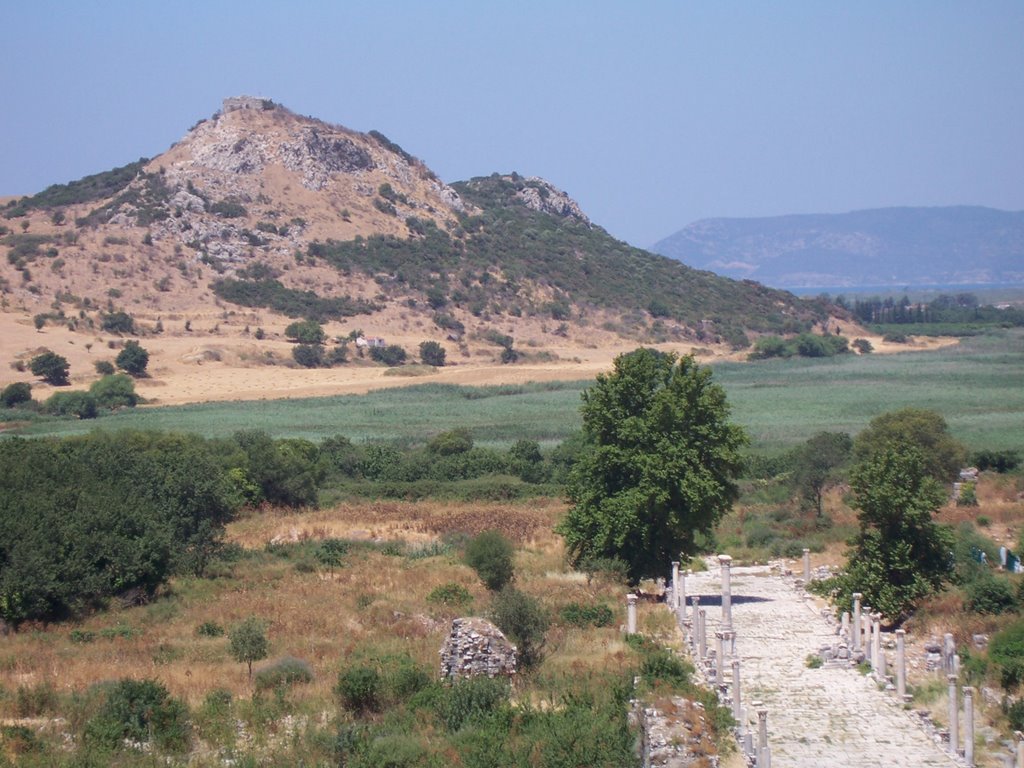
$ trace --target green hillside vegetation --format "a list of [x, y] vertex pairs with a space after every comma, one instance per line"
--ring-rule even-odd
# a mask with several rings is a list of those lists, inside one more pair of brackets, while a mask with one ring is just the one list
[[[544, 186], [521, 178], [492, 175], [453, 185], [466, 200], [481, 209], [480, 215], [460, 217], [460, 227], [451, 233], [440, 230], [431, 220], [408, 218], [409, 238], [379, 235], [347, 241], [313, 242], [307, 256], [326, 260], [347, 275], [356, 272], [374, 275], [383, 292], [394, 297], [417, 293], [434, 311], [453, 304], [474, 314], [549, 315], [553, 320], [569, 320], [574, 304], [584, 308], [606, 308], [663, 321], [670, 320], [694, 330], [696, 338], [725, 339], [741, 347], [748, 345], [742, 330], [799, 332], [826, 315], [826, 305], [747, 282], [740, 283], [696, 270], [617, 241], [597, 226], [532, 210], [514, 196], [524, 185]], [[527, 283], [543, 288], [540, 292], [528, 290]]]
[[87, 176], [69, 183], [52, 185], [36, 195], [25, 197], [9, 202], [2, 210], [5, 217], [10, 218], [23, 216], [31, 209], [44, 209], [92, 202], [106, 199], [119, 193], [135, 179], [149, 161], [141, 157], [138, 161], [104, 172]]

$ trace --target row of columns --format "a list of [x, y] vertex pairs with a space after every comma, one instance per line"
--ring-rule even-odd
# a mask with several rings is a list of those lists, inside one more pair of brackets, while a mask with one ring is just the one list
[[[880, 615], [861, 605], [863, 593], [853, 593], [853, 612], [852, 623], [848, 613], [843, 613], [841, 628], [844, 635], [849, 634], [850, 647], [855, 652], [864, 650], [877, 679], [886, 680], [886, 662], [881, 643]], [[948, 689], [949, 752], [956, 757], [960, 754], [960, 705], [958, 691], [959, 663], [952, 634], [945, 634], [943, 646], [943, 669], [947, 673]], [[974, 766], [974, 687], [964, 685], [960, 690], [963, 696], [963, 757], [967, 766]], [[895, 632], [896, 641], [895, 684], [898, 699], [902, 702], [907, 701], [906, 656], [906, 631], [898, 628]], [[1024, 768], [1024, 735], [1017, 744], [1016, 763], [1018, 768]]]

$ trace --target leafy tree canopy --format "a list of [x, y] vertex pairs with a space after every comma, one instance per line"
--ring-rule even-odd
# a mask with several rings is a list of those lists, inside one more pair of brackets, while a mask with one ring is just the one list
[[49, 350], [48, 350], [36, 356], [30, 362], [30, 369], [33, 375], [40, 377], [45, 382], [54, 386], [62, 386], [69, 384], [69, 365], [67, 359]]
[[439, 367], [444, 367], [446, 360], [446, 352], [443, 346], [439, 343], [435, 341], [424, 341], [419, 345], [420, 357], [424, 364]]
[[921, 599], [939, 590], [953, 574], [953, 536], [951, 530], [935, 523], [932, 516], [945, 500], [945, 493], [928, 471], [924, 453], [915, 447], [891, 442], [856, 468], [850, 479], [861, 529], [848, 556], [848, 565], [842, 574], [825, 582], [823, 589], [833, 592], [841, 606], [849, 603], [854, 592], [862, 592], [865, 603], [896, 622], [904, 620]]
[[288, 325], [285, 330], [285, 335], [289, 340], [298, 342], [304, 344], [322, 344], [326, 339], [326, 334], [321, 325], [314, 320], [303, 320], [294, 322]]
[[130, 375], [137, 378], [145, 376], [149, 360], [149, 353], [136, 340], [128, 340], [122, 349], [115, 359], [116, 366]]
[[696, 550], [696, 535], [708, 533], [739, 495], [735, 481], [743, 465], [739, 450], [748, 442], [741, 428], [728, 421], [729, 409], [723, 388], [711, 382], [711, 370], [699, 367], [692, 357], [678, 357], [644, 348], [617, 357], [612, 374], [598, 376], [595, 385], [583, 393], [582, 416], [588, 446], [571, 471], [568, 492], [573, 506], [557, 530], [564, 536], [572, 565], [600, 558], [619, 558], [627, 563], [630, 580], [662, 574], [672, 560]]
[[819, 432], [792, 452], [793, 467], [792, 484], [800, 494], [805, 503], [814, 508], [818, 516], [823, 515], [822, 502], [824, 491], [837, 480], [839, 471], [848, 460], [852, 450], [852, 440], [847, 433]]
[[854, 444], [855, 459], [862, 462], [883, 450], [891, 443], [916, 447], [921, 452], [927, 474], [941, 482], [952, 482], [965, 460], [965, 448], [949, 434], [948, 426], [941, 414], [930, 410], [910, 407], [882, 414], [873, 419], [867, 428], [858, 435]]

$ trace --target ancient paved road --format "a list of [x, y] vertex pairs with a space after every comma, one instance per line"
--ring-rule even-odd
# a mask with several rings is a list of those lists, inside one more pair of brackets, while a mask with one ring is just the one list
[[[933, 741], [910, 712], [898, 707], [893, 696], [879, 690], [874, 680], [852, 669], [827, 668], [809, 669], [805, 663], [807, 655], [837, 640], [829, 623], [788, 579], [772, 574], [767, 567], [732, 567], [733, 623], [737, 636], [736, 650], [741, 662], [741, 700], [757, 723], [751, 702], [761, 700], [768, 710], [768, 726], [772, 768], [844, 768], [941, 766], [947, 768], [958, 764]], [[707, 630], [710, 646], [721, 619], [720, 596], [720, 571], [715, 567], [687, 578], [686, 593], [701, 595], [707, 611]]]

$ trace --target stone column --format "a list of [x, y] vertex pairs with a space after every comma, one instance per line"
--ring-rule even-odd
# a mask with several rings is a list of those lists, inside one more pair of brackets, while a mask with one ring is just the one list
[[721, 571], [722, 615], [722, 624], [724, 628], [732, 629], [731, 603], [731, 582], [730, 578], [731, 570], [731, 557], [727, 555], [718, 555]]
[[954, 756], [958, 754], [959, 744], [959, 735], [958, 731], [959, 719], [959, 713], [957, 687], [957, 675], [947, 674], [949, 702], [948, 710], [949, 718], [949, 747], [950, 751]]
[[756, 764], [757, 768], [765, 768], [768, 764], [767, 718], [768, 712], [764, 707], [757, 710], [758, 720], [758, 735], [757, 758]]
[[886, 660], [882, 642], [881, 614], [875, 614], [874, 618], [875, 622], [875, 646], [876, 672], [880, 680], [884, 680], [886, 673]]
[[686, 582], [686, 578], [692, 575], [692, 570], [687, 569], [686, 574], [682, 576], [681, 599], [682, 604], [681, 605], [682, 617], [685, 622], [687, 616], [687, 603]]
[[853, 602], [853, 622], [851, 626], [852, 633], [851, 651], [859, 651], [861, 648], [861, 605], [862, 593], [857, 592], [852, 594]]
[[906, 691], [905, 643], [905, 630], [897, 628], [896, 633], [896, 675], [897, 695], [901, 704], [905, 703]]
[[692, 613], [692, 624], [694, 633], [693, 637], [695, 646], [698, 644], [700, 635], [700, 618], [699, 613], [700, 603], [700, 599], [699, 595], [694, 595], [692, 599], [693, 604]]
[[841, 616], [841, 624], [840, 637], [852, 651], [852, 643], [850, 625], [850, 612], [844, 611]]
[[1015, 755], [1016, 759], [1015, 764], [1015, 768], [1024, 768], [1024, 734], [1020, 731], [1015, 731], [1016, 745], [1016, 751]]
[[974, 688], [970, 686], [964, 686], [962, 690], [964, 698], [964, 756], [966, 764], [969, 768], [973, 768], [974, 764], [974, 721], [973, 698]]
[[810, 583], [811, 579], [810, 554], [810, 548], [803, 548], [803, 577], [805, 585]]
[[868, 650], [869, 654], [872, 672], [877, 675], [880, 673], [879, 669], [880, 633], [880, 623], [878, 614], [872, 614], [870, 618], [871, 620], [870, 641]]
[[732, 710], [734, 719], [737, 721], [740, 731], [740, 736], [742, 736], [744, 729], [744, 725], [742, 717], [740, 677], [740, 662], [738, 658], [733, 658], [732, 663]]
[[716, 630], [715, 633], [715, 681], [719, 686], [724, 678], [724, 639], [725, 633], [721, 630]]
[[680, 605], [679, 594], [679, 561], [672, 561], [671, 566], [672, 567], [671, 576], [672, 601], [670, 605], [673, 612], [677, 613]]
[[954, 667], [953, 657], [956, 652], [954, 637], [951, 633], [944, 634], [943, 651], [942, 655], [945, 674], [956, 674], [957, 670]]
[[707, 654], [706, 639], [706, 609], [700, 608], [698, 614], [698, 658], [703, 662]]
[[627, 634], [636, 634], [637, 630], [637, 594], [630, 593], [626, 595], [627, 603]]

